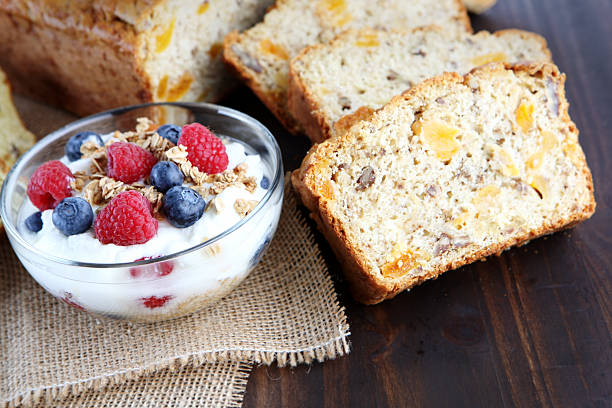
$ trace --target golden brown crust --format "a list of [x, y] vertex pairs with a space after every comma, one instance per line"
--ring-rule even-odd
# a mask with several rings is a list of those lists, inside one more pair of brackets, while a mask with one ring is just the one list
[[[594, 200], [592, 177], [582, 152], [580, 159], [582, 163], [581, 170], [587, 181], [588, 196], [582, 208], [575, 208], [573, 212], [564, 218], [549, 221], [540, 227], [479, 250], [475, 250], [424, 275], [414, 277], [407, 276], [397, 279], [387, 279], [378, 274], [371, 273], [371, 268], [364, 257], [346, 235], [342, 227], [329, 209], [334, 199], [327, 199], [323, 193], [325, 182], [330, 177], [326, 163], [326, 157], [350, 138], [351, 131], [314, 146], [308, 153], [301, 167], [292, 173], [292, 181], [302, 201], [311, 212], [319, 227], [343, 265], [346, 277], [351, 286], [351, 290], [356, 300], [366, 304], [374, 304], [393, 297], [402, 291], [419, 284], [428, 279], [435, 278], [444, 272], [465, 265], [493, 254], [497, 254], [515, 245], [520, 245], [534, 238], [568, 228], [588, 218], [593, 214], [596, 204]], [[430, 89], [456, 83], [468, 85], [471, 75], [492, 75], [497, 71], [512, 70], [516, 72], [525, 72], [531, 76], [552, 78], [556, 83], [559, 102], [559, 111], [561, 118], [568, 126], [568, 131], [577, 136], [578, 131], [568, 114], [568, 105], [564, 92], [565, 77], [554, 65], [546, 63], [518, 64], [515, 65], [495, 63], [475, 69], [463, 77], [455, 73], [446, 73], [435, 78], [430, 79], [395, 97], [384, 107], [375, 112], [370, 121], [375, 121], [379, 112], [392, 109], [406, 101], [422, 100]], [[361, 122], [358, 126], [367, 127], [369, 122]]]
[[[349, 130], [352, 126], [361, 121], [369, 119], [376, 110], [365, 106], [362, 106], [352, 113], [344, 116], [337, 121], [333, 126], [335, 134], [343, 134]], [[330, 133], [327, 137], [331, 137], [333, 135]]]
[[[532, 32], [526, 31], [519, 29], [502, 29], [504, 30], [499, 30], [492, 33], [495, 36], [499, 37], [508, 34], [515, 34], [519, 35], [522, 39], [526, 40], [528, 39], [539, 42], [541, 46], [542, 51], [547, 55], [547, 62], [552, 62], [552, 54], [548, 46], [546, 39], [542, 36], [538, 34]], [[485, 32], [484, 30], [480, 32]]]
[[298, 193], [303, 204], [314, 214], [318, 208], [319, 196], [316, 188], [317, 182], [314, 178], [317, 174], [315, 169], [313, 169], [316, 163], [321, 161], [323, 159], [319, 153], [324, 153], [323, 147], [317, 147], [321, 145], [314, 145], [309, 151], [303, 160], [302, 165], [297, 169], [292, 172], [291, 177], [292, 184]]
[[310, 211], [310, 215], [329, 243], [340, 263], [350, 284], [354, 298], [364, 303], [369, 303], [361, 299], [378, 298], [388, 292], [388, 288], [379, 280], [375, 279], [367, 272], [369, 268], [366, 264], [365, 259], [351, 243], [340, 223], [331, 213], [326, 201], [321, 196], [317, 187], [325, 178], [325, 174], [321, 174], [320, 170], [324, 170], [319, 164], [325, 161], [326, 154], [333, 150], [336, 144], [326, 142], [320, 145], [315, 145], [308, 153], [301, 167], [292, 172], [291, 178], [292, 184], [302, 202]]
[[462, 0], [455, 0], [455, 1], [457, 8], [458, 12], [459, 10], [460, 19], [463, 23], [465, 26], [467, 32], [472, 33], [473, 31], [472, 24], [471, 26], [471, 21], [468, 15], [467, 10]]
[[[219, 45], [215, 39], [223, 33], [218, 30], [189, 54], [190, 43], [196, 43], [197, 37], [173, 28], [173, 16], [186, 24], [192, 24], [181, 16], [187, 7], [197, 7], [204, 3], [190, 2], [178, 10], [174, 10], [168, 0], [43, 0], [34, 2], [23, 0], [0, 0], [0, 66], [4, 67], [17, 91], [66, 108], [80, 115], [84, 115], [126, 105], [165, 100], [199, 100], [216, 101], [229, 91], [228, 77], [220, 72], [223, 66], [217, 56]], [[257, 0], [235, 9], [236, 1], [231, 7], [218, 2], [226, 13], [221, 20], [234, 27], [243, 27], [258, 17], [270, 0]], [[162, 58], [168, 59], [172, 55], [185, 52], [189, 55], [187, 63], [174, 67], [156, 63]], [[194, 19], [212, 20], [218, 12], [213, 10], [201, 16], [195, 15]], [[166, 44], [160, 50], [160, 37]], [[177, 32], [180, 38], [172, 40]]]
[[[109, 21], [101, 17], [102, 13], [64, 15], [64, 26], [60, 27], [61, 13], [70, 11], [60, 7], [51, 9], [55, 14], [44, 14], [48, 9], [35, 10], [26, 17], [17, 9], [7, 7], [12, 2], [6, 2], [0, 9], [0, 26], [4, 27], [0, 32], [0, 61], [16, 91], [40, 98], [52, 104], [59, 105], [79, 114], [84, 115], [119, 106], [152, 101], [151, 85], [147, 75], [143, 72], [135, 51], [138, 46], [138, 38], [132, 25], [115, 20]], [[49, 53], [49, 47], [53, 47], [55, 52]], [[71, 24], [72, 19], [78, 20]]]
[[296, 118], [304, 130], [304, 133], [310, 138], [313, 143], [317, 143], [327, 139], [326, 135], [332, 130], [328, 128], [328, 124], [324, 117], [319, 113], [314, 99], [302, 81], [300, 76], [295, 73], [294, 61], [306, 53], [311, 49], [322, 47], [321, 43], [316, 45], [309, 46], [304, 49], [294, 58], [290, 64], [288, 96], [288, 107], [292, 117]]
[[158, 5], [167, 0], [42, 0], [34, 2], [25, 0], [11, 0], [0, 2], [0, 9], [6, 13], [22, 17], [30, 21], [34, 24], [46, 25], [62, 31], [78, 31], [86, 33], [93, 30], [99, 31], [99, 35], [112, 41], [119, 41], [126, 36], [128, 31], [142, 31], [148, 23], [149, 25], [151, 16]]
[[[366, 106], [359, 107], [356, 111], [342, 117], [335, 123], [331, 122], [321, 111], [321, 107], [304, 82], [298, 72], [296, 62], [313, 50], [323, 48], [325, 45], [318, 44], [304, 48], [291, 62], [290, 69], [288, 100], [289, 110], [303, 128], [306, 134], [313, 143], [319, 143], [335, 135], [343, 134], [355, 124], [363, 120], [367, 120], [375, 110]], [[540, 43], [543, 53], [547, 55], [547, 61], [552, 62], [552, 55], [549, 49], [545, 38], [537, 34], [518, 29], [503, 29], [491, 34], [497, 37], [509, 34], [517, 34], [523, 39], [530, 39]], [[417, 27], [411, 32], [430, 30], [436, 26]], [[474, 35], [485, 34], [490, 34], [486, 31], [480, 31]], [[348, 31], [361, 31], [359, 30], [347, 30], [343, 35], [348, 35]]]
[[578, 223], [587, 219], [591, 216], [594, 210], [590, 211], [588, 206], [582, 212], [573, 214], [570, 218], [561, 219], [556, 222], [533, 231], [527, 232], [521, 236], [513, 238], [467, 255], [434, 270], [425, 275], [411, 278], [407, 280], [387, 283], [368, 273], [363, 269], [344, 270], [347, 279], [351, 285], [351, 292], [357, 301], [366, 304], [375, 304], [394, 297], [401, 292], [418, 285], [429, 279], [435, 279], [443, 273], [477, 261], [492, 255], [497, 255], [514, 246], [519, 246], [533, 239], [572, 227]]
[[294, 134], [301, 132], [301, 128], [287, 110], [282, 108], [285, 104], [284, 95], [276, 94], [266, 91], [258, 80], [254, 72], [246, 66], [246, 65], [234, 51], [232, 45], [240, 43], [240, 32], [234, 31], [225, 37], [223, 45], [223, 58], [225, 63], [257, 96], [285, 127], [289, 131]]
[[[288, 79], [289, 83], [287, 93], [279, 94], [274, 94], [265, 90], [257, 77], [236, 54], [232, 49], [232, 45], [240, 43], [241, 39], [241, 34], [236, 31], [227, 35], [224, 42], [223, 59], [231, 68], [253, 91], [268, 108], [292, 134], [307, 133], [305, 127], [308, 127], [313, 133], [312, 140], [317, 142], [318, 138], [315, 133], [320, 133], [315, 124], [320, 122], [318, 116], [309, 109], [309, 99], [303, 99], [303, 95], [296, 91], [293, 102], [291, 94], [291, 74]], [[465, 7], [461, 0], [454, 0], [457, 9], [459, 21], [464, 25], [467, 32], [472, 33], [473, 31], [470, 20]], [[292, 113], [290, 107], [293, 103], [296, 114]], [[300, 89], [301, 85], [296, 83], [294, 86]], [[302, 121], [302, 115], [306, 115], [307, 119]], [[276, 5], [269, 9], [272, 10], [278, 6]]]

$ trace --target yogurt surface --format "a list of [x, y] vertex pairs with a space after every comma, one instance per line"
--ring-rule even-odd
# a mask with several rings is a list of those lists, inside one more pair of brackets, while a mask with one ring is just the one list
[[[81, 234], [66, 236], [56, 228], [52, 221], [53, 209], [42, 211], [43, 229], [35, 234], [25, 228], [23, 220], [38, 209], [27, 199], [20, 212], [19, 228], [23, 236], [37, 248], [55, 256], [76, 261], [95, 263], [119, 263], [135, 261], [144, 257], [157, 257], [174, 253], [190, 248], [218, 235], [230, 228], [243, 218], [233, 207], [237, 199], [260, 201], [268, 191], [260, 186], [266, 169], [257, 154], [248, 155], [243, 144], [224, 137], [224, 142], [229, 161], [227, 170], [232, 170], [239, 165], [243, 164], [247, 166], [246, 175], [257, 180], [257, 186], [253, 192], [249, 192], [245, 187], [230, 186], [218, 194], [205, 197], [207, 207], [203, 216], [192, 226], [185, 228], [177, 228], [170, 224], [165, 218], [159, 219], [157, 234], [144, 244], [125, 246], [110, 244], [103, 244], [96, 239], [93, 228]], [[73, 174], [80, 171], [87, 172], [93, 163], [89, 157], [72, 162], [65, 156], [59, 160], [69, 167]], [[105, 142], [112, 138], [112, 134], [101, 136]], [[82, 191], [73, 195], [83, 197]], [[190, 183], [182, 184], [191, 187]], [[93, 205], [94, 212], [98, 207]]]

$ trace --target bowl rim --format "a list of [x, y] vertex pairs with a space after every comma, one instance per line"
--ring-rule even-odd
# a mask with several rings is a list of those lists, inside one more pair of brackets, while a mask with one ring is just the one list
[[[150, 103], [131, 105], [111, 109], [88, 116], [69, 123], [39, 139], [32, 147], [17, 160], [5, 177], [0, 194], [0, 218], [9, 237], [16, 240], [19, 244], [35, 255], [59, 264], [81, 267], [102, 269], [131, 267], [164, 262], [174, 259], [209, 246], [238, 230], [250, 220], [264, 208], [278, 188], [284, 188], [281, 182], [283, 170], [282, 154], [276, 139], [266, 126], [254, 118], [242, 112], [225, 106], [201, 102], [155, 102]], [[269, 189], [254, 209], [244, 218], [219, 234], [199, 244], [180, 251], [155, 258], [136, 261], [113, 263], [97, 263], [77, 261], [55, 256], [40, 250], [23, 238], [8, 215], [8, 186], [16, 183], [16, 176], [23, 166], [30, 160], [33, 155], [65, 134], [78, 128], [107, 116], [111, 116], [151, 106], [171, 106], [189, 109], [196, 108], [203, 108], [212, 110], [215, 115], [227, 116], [245, 123], [252, 127], [260, 129], [273, 147], [273, 155], [276, 159], [277, 163]]]

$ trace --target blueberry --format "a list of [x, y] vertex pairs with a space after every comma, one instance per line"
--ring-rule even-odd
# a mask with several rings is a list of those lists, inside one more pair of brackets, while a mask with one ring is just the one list
[[66, 155], [70, 161], [75, 161], [81, 158], [81, 153], [80, 149], [83, 143], [87, 141], [93, 141], [100, 146], [105, 145], [100, 135], [94, 132], [89, 131], [85, 131], [74, 135], [69, 139], [65, 147], [65, 151]]
[[63, 234], [68, 236], [82, 233], [88, 230], [93, 222], [94, 216], [91, 206], [87, 201], [79, 197], [69, 197], [62, 200], [53, 211], [52, 218], [53, 223]]
[[260, 182], [260, 185], [262, 188], [267, 190], [269, 188], [270, 184], [270, 183], [269, 179], [265, 176], [263, 176]]
[[170, 141], [176, 145], [181, 135], [181, 127], [173, 124], [164, 124], [155, 131], [159, 134], [158, 135]]
[[42, 214], [39, 210], [39, 212], [34, 213], [28, 217], [27, 217], [25, 221], [25, 225], [28, 229], [29, 230], [33, 232], [39, 232], [42, 228]]
[[152, 169], [150, 175], [150, 180], [157, 190], [163, 193], [165, 193], [171, 188], [175, 186], [180, 186], [183, 182], [184, 177], [183, 174], [179, 168], [175, 163], [167, 161], [162, 161], [155, 164]]
[[163, 210], [169, 222], [177, 228], [183, 228], [191, 226], [202, 217], [206, 204], [205, 200], [195, 191], [191, 188], [180, 186], [176, 186], [169, 189], [163, 198], [162, 203]]
[[252, 267], [258, 263], [260, 261], [268, 246], [271, 241], [271, 237], [269, 235], [260, 246], [255, 253], [255, 254], [251, 260], [250, 264], [251, 266]]

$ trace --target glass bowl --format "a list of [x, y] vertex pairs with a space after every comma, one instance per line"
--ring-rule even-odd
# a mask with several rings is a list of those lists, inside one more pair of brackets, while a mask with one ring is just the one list
[[[21, 262], [33, 278], [51, 294], [78, 309], [106, 317], [136, 321], [160, 321], [185, 315], [212, 304], [240, 284], [261, 258], [277, 227], [283, 198], [283, 169], [280, 150], [273, 136], [261, 123], [240, 112], [216, 105], [199, 103], [162, 103], [125, 107], [97, 114], [74, 122], [46, 136], [27, 152], [13, 167], [5, 180], [0, 198], [0, 215], [11, 244]], [[72, 135], [87, 130], [105, 134], [117, 130], [126, 131], [135, 129], [137, 117], [151, 117], [157, 124], [170, 123], [181, 125], [194, 122], [202, 123], [219, 135], [228, 136], [245, 144], [248, 151], [260, 155], [270, 186], [264, 197], [247, 216], [224, 232], [193, 247], [157, 258], [125, 263], [112, 263], [108, 264], [79, 262], [40, 251], [23, 237], [17, 224], [23, 217], [19, 212], [26, 198], [28, 180], [38, 166], [49, 160], [58, 159], [64, 155], [64, 145]]]

